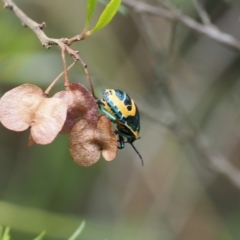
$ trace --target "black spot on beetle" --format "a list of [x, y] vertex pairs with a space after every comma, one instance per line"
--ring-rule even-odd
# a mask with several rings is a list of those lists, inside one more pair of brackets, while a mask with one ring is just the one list
[[129, 96], [126, 94], [126, 99], [125, 97], [124, 103], [126, 106], [130, 106], [131, 108], [132, 103], [131, 105], [131, 100]]

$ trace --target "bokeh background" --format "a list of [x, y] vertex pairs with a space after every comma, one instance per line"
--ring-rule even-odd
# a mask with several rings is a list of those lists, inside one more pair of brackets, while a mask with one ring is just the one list
[[[240, 64], [239, 51], [223, 45], [184, 26], [153, 15], [134, 11], [124, 6], [109, 26], [81, 42], [73, 44], [73, 49], [80, 51], [80, 55], [87, 64], [92, 77], [97, 95], [101, 98], [101, 89], [106, 88], [120, 89], [127, 92], [137, 103], [141, 116], [141, 139], [136, 141], [135, 145], [144, 158], [146, 166], [142, 167], [139, 158], [130, 145], [119, 151], [116, 159], [110, 163], [102, 160], [90, 167], [82, 167], [73, 162], [68, 151], [68, 135], [59, 135], [51, 145], [27, 147], [29, 131], [18, 133], [10, 131], [0, 125], [0, 225], [11, 227], [12, 239], [31, 239], [45, 229], [47, 232], [46, 240], [67, 239], [84, 219], [86, 226], [79, 239], [86, 240], [204, 240], [240, 240]], [[0, 92], [1, 96], [8, 90], [25, 83], [35, 84], [45, 89], [52, 80], [62, 71], [62, 62], [59, 49], [55, 46], [48, 50], [42, 47], [39, 41], [32, 31], [23, 27], [15, 15], [0, 4]], [[46, 34], [53, 38], [71, 37], [81, 32], [85, 22], [86, 1], [72, 0], [67, 1], [59, 0], [19, 0], [15, 2], [34, 20], [47, 23]], [[213, 21], [211, 22], [221, 30], [240, 40], [240, 2], [232, 0], [201, 1]], [[173, 4], [184, 13], [197, 21], [201, 22], [192, 0], [174, 0]], [[79, 63], [69, 72], [71, 82], [79, 82], [89, 87], [84, 71]], [[160, 0], [145, 1], [157, 7], [163, 7]], [[95, 21], [104, 7], [100, 2], [95, 15]], [[53, 92], [63, 89], [63, 81], [59, 81]], [[67, 56], [68, 64], [73, 61]]]

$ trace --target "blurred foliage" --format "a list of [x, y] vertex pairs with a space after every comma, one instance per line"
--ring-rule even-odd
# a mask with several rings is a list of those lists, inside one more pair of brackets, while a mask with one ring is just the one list
[[76, 240], [78, 237], [82, 232], [85, 226], [85, 221], [83, 221], [78, 228], [68, 240]]
[[0, 226], [0, 239], [3, 240], [10, 240], [10, 235], [9, 234], [10, 228], [8, 227], [7, 226], [4, 230], [2, 226]]
[[[7, 227], [4, 229], [1, 225], [0, 227], [0, 240], [9, 240], [11, 239], [10, 234], [10, 229], [11, 228]], [[46, 234], [44, 232], [42, 233], [38, 236], [35, 238], [33, 239], [36, 240], [42, 240], [44, 235]]]
[[[203, 141], [209, 148], [211, 154], [218, 153], [226, 157], [238, 172], [240, 164], [240, 107], [240, 88], [239, 53], [182, 26], [148, 14], [140, 14], [128, 9], [129, 14], [125, 15], [117, 14], [109, 25], [84, 41], [74, 44], [72, 49], [79, 50], [81, 56], [87, 64], [94, 81], [97, 95], [101, 96], [101, 88], [118, 88], [128, 92], [137, 104], [141, 115], [141, 139], [136, 142], [136, 146], [142, 154], [146, 164], [142, 168], [138, 157], [129, 145], [119, 152], [117, 159], [109, 163], [101, 160], [90, 168], [80, 167], [70, 159], [68, 147], [68, 136], [60, 135], [51, 145], [27, 147], [28, 136], [29, 132], [17, 133], [9, 131], [0, 125], [0, 226], [11, 226], [11, 239], [32, 239], [44, 229], [47, 233], [45, 240], [67, 239], [78, 227], [84, 218], [87, 224], [79, 239], [84, 240], [96, 239], [133, 240], [158, 239], [177, 240], [238, 240], [240, 236], [240, 188], [230, 180], [229, 176], [219, 173], [196, 147], [192, 125], [203, 135]], [[0, 91], [1, 95], [11, 88], [27, 82], [38, 85], [44, 89], [62, 70], [62, 63], [59, 50], [56, 46], [48, 50], [44, 49], [35, 35], [28, 28], [24, 28], [12, 12], [1, 8], [0, 13]], [[38, 22], [46, 21], [47, 25], [45, 32], [50, 37], [71, 37], [79, 33], [85, 27], [86, 1], [51, 1], [47, 0], [37, 1], [22, 0], [17, 2], [23, 10]], [[215, 0], [202, 2], [214, 23], [220, 29], [240, 40], [239, 23], [240, 1]], [[192, 1], [174, 1], [183, 13], [199, 20]], [[81, 65], [77, 65], [69, 72], [71, 81], [80, 82], [89, 87]], [[105, 6], [98, 4], [94, 15], [100, 16]], [[63, 89], [61, 80], [54, 90]], [[148, 1], [148, 3], [158, 5], [160, 0]]]
[[[7, 227], [4, 229], [1, 225], [0, 227], [0, 240], [9, 240], [11, 239], [10, 234], [10, 229], [11, 228]], [[85, 226], [85, 222], [83, 221], [78, 228], [68, 240], [74, 240], [78, 239], [78, 238], [82, 232]], [[41, 233], [35, 238], [32, 240], [42, 240], [46, 234], [46, 232], [45, 231]]]

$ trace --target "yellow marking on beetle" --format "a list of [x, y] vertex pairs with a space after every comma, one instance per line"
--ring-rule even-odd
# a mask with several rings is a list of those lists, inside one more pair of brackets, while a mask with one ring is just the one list
[[[130, 130], [136, 139], [136, 140], [140, 138], [139, 133], [139, 131], [134, 131], [130, 128], [127, 129]], [[120, 125], [124, 126], [128, 126], [129, 125], [125, 124], [119, 120], [116, 122]]]
[[[124, 101], [122, 101], [116, 96], [116, 92], [115, 91], [110, 89], [107, 89], [104, 91], [109, 92], [111, 91], [115, 93], [113, 94], [109, 94], [108, 97], [117, 107], [120, 111], [122, 113], [123, 117], [134, 116], [135, 116], [136, 112], [136, 106], [133, 100], [131, 98], [131, 102], [132, 108], [130, 111], [128, 110], [126, 105], [125, 105]], [[107, 112], [109, 108], [108, 109], [106, 108]], [[108, 112], [112, 112], [111, 110]]]

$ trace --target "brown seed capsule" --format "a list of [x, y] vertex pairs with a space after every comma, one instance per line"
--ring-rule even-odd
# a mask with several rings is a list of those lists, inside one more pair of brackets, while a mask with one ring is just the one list
[[82, 166], [89, 166], [97, 162], [103, 153], [103, 157], [108, 161], [112, 161], [116, 156], [117, 150], [117, 140], [115, 134], [112, 129], [110, 121], [106, 116], [100, 116], [97, 126], [90, 124], [85, 120], [81, 120], [75, 125], [70, 133], [70, 152], [73, 159], [77, 163]]

